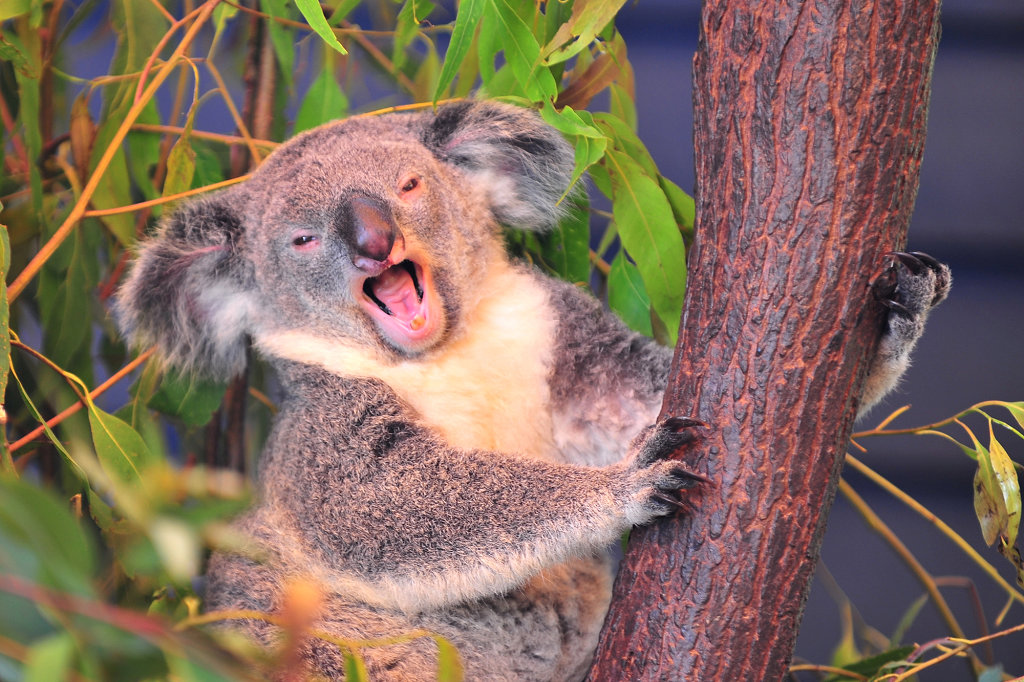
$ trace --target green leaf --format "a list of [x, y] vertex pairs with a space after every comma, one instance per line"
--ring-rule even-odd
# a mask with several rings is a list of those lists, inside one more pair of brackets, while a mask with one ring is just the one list
[[588, 205], [584, 200], [573, 205], [568, 216], [560, 222], [556, 228], [549, 233], [540, 236], [541, 251], [540, 255], [546, 265], [561, 278], [567, 281], [587, 285], [590, 275], [589, 238], [590, 234]]
[[57, 251], [66, 260], [64, 264], [53, 258], [44, 265], [39, 282], [41, 323], [45, 332], [44, 351], [57, 365], [80, 376], [87, 383], [92, 383], [94, 364], [90, 354], [90, 343], [92, 339], [91, 315], [93, 300], [91, 294], [99, 281], [99, 266], [96, 255], [104, 241], [98, 223], [87, 219]]
[[347, 55], [347, 50], [341, 45], [323, 14], [320, 4], [317, 0], [295, 0], [296, 5], [311, 28], [331, 47], [343, 55]]
[[[160, 156], [161, 137], [158, 133], [139, 130], [133, 130], [128, 133], [126, 140], [128, 168], [131, 178], [146, 200], [156, 199], [160, 195], [153, 183], [152, 172]], [[153, 99], [143, 109], [136, 122], [144, 124], [161, 124], [161, 119]], [[155, 206], [154, 215], [159, 215], [164, 206]], [[131, 237], [134, 244], [134, 229]], [[120, 234], [119, 239], [128, 236]], [[222, 7], [227, 5], [218, 5]]]
[[[295, 50], [294, 29], [281, 23], [278, 19], [289, 19], [288, 0], [261, 0], [261, 6], [265, 13], [269, 15], [270, 19], [267, 23], [269, 30], [271, 42], [280, 67], [280, 72], [290, 92], [294, 84], [294, 70]], [[319, 13], [319, 5], [316, 9]]]
[[90, 404], [88, 408], [89, 420], [96, 452], [101, 464], [108, 475], [120, 482], [128, 482], [141, 485], [142, 479], [141, 472], [153, 463], [153, 458], [142, 437], [125, 422], [110, 414]]
[[0, 0], [0, 21], [4, 21], [27, 13], [31, 6], [30, 0]]
[[508, 3], [508, 0], [488, 0], [491, 11], [487, 14], [497, 23], [497, 36], [508, 64], [517, 82], [531, 101], [540, 101], [557, 96], [557, 85], [549, 70], [539, 64], [539, 45], [530, 28]]
[[643, 143], [632, 128], [624, 120], [605, 112], [600, 112], [593, 115], [593, 122], [606, 133], [608, 137], [612, 139], [614, 148], [623, 152], [641, 167], [646, 175], [652, 178], [656, 178], [660, 176], [659, 172], [653, 159]]
[[1016, 543], [1020, 523], [1021, 511], [1021, 496], [1019, 482], [1014, 464], [1009, 455], [1000, 442], [996, 439], [991, 421], [989, 421], [989, 431], [990, 439], [988, 452], [993, 472], [1001, 494], [1007, 517], [1006, 524], [1003, 530], [1005, 544], [1012, 546]]
[[623, 246], [637, 265], [654, 311], [664, 324], [670, 340], [674, 343], [680, 322], [686, 280], [685, 249], [668, 201], [656, 181], [645, 174], [640, 166], [622, 152], [609, 150], [605, 156], [605, 166], [611, 178], [613, 193], [613, 214]]
[[[132, 204], [131, 185], [124, 148], [120, 147], [111, 159], [106, 171], [101, 178], [92, 196], [91, 203], [97, 209], [113, 208]], [[124, 119], [131, 105], [131, 100], [126, 98], [107, 112], [97, 128], [90, 160], [90, 171], [95, 170], [98, 163]], [[135, 242], [135, 216], [130, 213], [121, 213], [102, 217], [101, 221], [123, 246], [132, 246]]]
[[929, 602], [930, 598], [929, 594], [923, 594], [911, 604], [901, 617], [895, 629], [890, 637], [890, 641], [891, 645], [895, 646], [900, 644], [919, 614], [922, 608]]
[[335, 79], [333, 65], [333, 58], [325, 52], [324, 59], [324, 64], [317, 77], [310, 86], [301, 104], [294, 123], [294, 133], [298, 133], [338, 118], [344, 117], [347, 113], [349, 104], [348, 100]]
[[345, 680], [353, 682], [370, 682], [370, 677], [364, 661], [357, 650], [345, 650], [343, 653], [345, 672]]
[[438, 661], [437, 678], [438, 682], [461, 682], [464, 677], [464, 671], [458, 651], [454, 645], [443, 637], [435, 636], [434, 639], [438, 648]]
[[84, 596], [93, 594], [91, 579], [95, 566], [95, 552], [80, 526], [67, 509], [66, 504], [58, 500], [48, 491], [36, 487], [24, 481], [0, 475], [0, 573], [10, 573], [47, 587]]
[[653, 333], [650, 311], [650, 302], [638, 269], [626, 259], [625, 255], [620, 251], [613, 260], [608, 277], [608, 305], [631, 329], [651, 337]]
[[692, 239], [695, 220], [695, 204], [694, 199], [680, 188], [673, 182], [664, 177], [659, 175], [658, 181], [668, 200], [672, 209], [673, 215], [680, 229]]
[[542, 118], [573, 141], [575, 150], [574, 168], [569, 187], [574, 186], [584, 173], [604, 156], [609, 140], [601, 130], [594, 125], [594, 120], [591, 114], [585, 111], [577, 112], [567, 106], [560, 111], [556, 111], [549, 99], [541, 109]]
[[434, 103], [442, 97], [458, 72], [470, 49], [484, 10], [486, 0], [461, 0], [459, 4], [455, 22], [433, 99]]
[[436, 6], [431, 0], [406, 0], [396, 19], [396, 23], [393, 40], [392, 61], [396, 71], [401, 71], [404, 67], [407, 60], [406, 53], [407, 48], [419, 33], [421, 22], [426, 19]]
[[0, 31], [0, 60], [10, 63], [15, 70], [25, 73], [31, 72], [28, 58], [18, 46], [9, 42], [4, 34]]
[[26, 659], [23, 678], [24, 682], [49, 682], [67, 679], [73, 659], [76, 646], [75, 640], [69, 632], [59, 632], [36, 643], [30, 648]]
[[883, 668], [892, 663], [906, 660], [907, 657], [914, 652], [916, 647], [908, 645], [909, 646], [898, 647], [863, 659], [855, 663], [843, 666], [843, 668], [859, 675], [870, 677], [880, 672]]
[[190, 426], [201, 426], [208, 423], [213, 413], [222, 402], [226, 384], [169, 373], [164, 376], [158, 389], [147, 402], [147, 406], [170, 416], [177, 417]]
[[1004, 678], [1004, 672], [1002, 664], [998, 664], [987, 668], [978, 676], [978, 682], [1001, 682]]
[[169, 152], [167, 160], [167, 172], [162, 193], [164, 197], [176, 195], [191, 189], [195, 168], [196, 153], [192, 147], [188, 128], [185, 133], [179, 137]]
[[542, 51], [545, 65], [550, 65], [568, 60], [587, 47], [614, 18], [619, 9], [625, 4], [625, 0], [591, 0], [587, 2], [579, 1], [574, 5], [572, 15], [566, 23], [562, 24]]

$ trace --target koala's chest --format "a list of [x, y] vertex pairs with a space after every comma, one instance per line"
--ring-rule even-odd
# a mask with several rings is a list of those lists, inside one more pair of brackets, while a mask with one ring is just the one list
[[384, 381], [416, 412], [420, 420], [440, 433], [449, 443], [460, 448], [492, 450], [546, 459], [557, 458], [551, 414], [549, 380], [557, 319], [545, 289], [534, 277], [512, 268], [493, 273], [482, 288], [484, 295], [463, 324], [464, 332], [431, 357], [394, 363], [382, 362], [372, 351], [333, 344], [297, 333], [286, 333], [259, 341], [262, 349], [272, 355], [318, 365], [340, 375], [374, 377]]
[[511, 281], [501, 283], [498, 295], [484, 299], [467, 322], [467, 332], [447, 347], [444, 353], [427, 363], [411, 362], [386, 368], [383, 378], [418, 412], [423, 420], [438, 431], [453, 445], [464, 448], [479, 448], [543, 458], [553, 458], [555, 449], [550, 408], [549, 377], [556, 321], [546, 294], [533, 278], [517, 273], [510, 273]]

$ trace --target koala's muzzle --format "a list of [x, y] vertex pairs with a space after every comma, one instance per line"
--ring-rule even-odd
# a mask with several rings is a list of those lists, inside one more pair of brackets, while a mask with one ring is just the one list
[[370, 197], [356, 196], [342, 205], [339, 228], [343, 238], [349, 248], [353, 264], [359, 269], [372, 275], [376, 275], [384, 268], [400, 233], [389, 208], [384, 204]]
[[359, 195], [348, 200], [343, 204], [339, 217], [338, 228], [349, 250], [352, 263], [365, 277], [357, 281], [357, 290], [362, 307], [376, 324], [385, 339], [403, 352], [415, 353], [433, 345], [444, 330], [444, 314], [430, 270], [421, 254], [409, 252], [404, 236], [398, 227], [388, 206], [372, 197]]

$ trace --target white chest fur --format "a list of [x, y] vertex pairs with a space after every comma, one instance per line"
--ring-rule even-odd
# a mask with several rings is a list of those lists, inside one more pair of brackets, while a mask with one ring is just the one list
[[485, 294], [465, 324], [467, 332], [427, 359], [389, 361], [374, 349], [361, 348], [297, 331], [269, 334], [256, 339], [257, 346], [269, 355], [318, 366], [338, 375], [375, 377], [381, 379], [418, 412], [424, 422], [442, 434], [454, 446], [470, 449], [480, 448], [546, 459], [554, 458], [548, 382], [556, 320], [545, 291], [533, 277], [510, 268], [497, 268], [484, 283]]

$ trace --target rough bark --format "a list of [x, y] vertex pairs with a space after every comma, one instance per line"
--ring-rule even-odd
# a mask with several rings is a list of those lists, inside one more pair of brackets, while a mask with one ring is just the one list
[[706, 439], [687, 453], [691, 466], [716, 482], [693, 498], [695, 511], [634, 532], [616, 584], [613, 603], [589, 680], [779, 680], [787, 670], [868, 363], [881, 332], [882, 312], [868, 285], [880, 270], [886, 252], [903, 246], [917, 188], [934, 54], [938, 39], [938, 0], [817, 1], [711, 0], [704, 3], [698, 51], [694, 61], [697, 236], [689, 257], [690, 280], [673, 371], [663, 413], [696, 416], [711, 425]]

